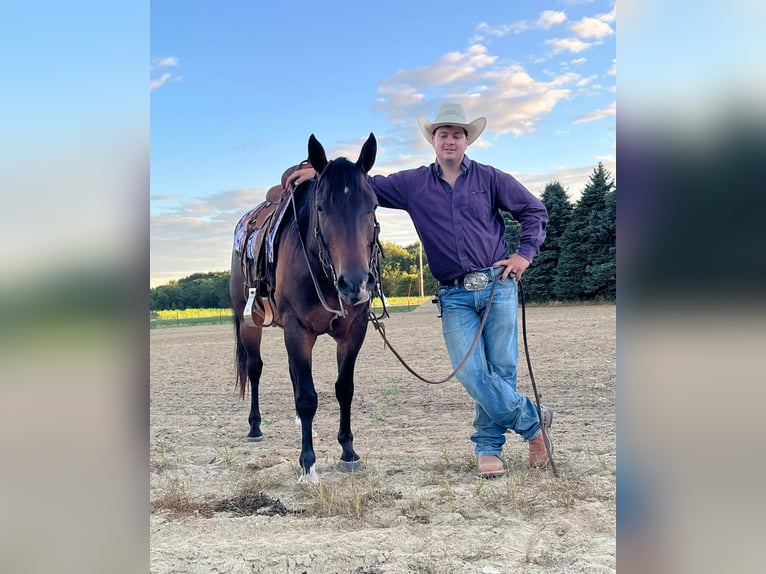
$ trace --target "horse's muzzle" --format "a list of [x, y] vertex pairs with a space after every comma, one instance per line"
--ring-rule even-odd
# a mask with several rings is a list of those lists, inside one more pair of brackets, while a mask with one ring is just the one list
[[353, 274], [345, 273], [341, 274], [337, 280], [337, 288], [340, 295], [344, 302], [353, 306], [365, 303], [371, 298], [375, 283], [375, 279], [373, 273], [367, 272], [365, 276], [360, 274], [358, 278], [354, 278]]

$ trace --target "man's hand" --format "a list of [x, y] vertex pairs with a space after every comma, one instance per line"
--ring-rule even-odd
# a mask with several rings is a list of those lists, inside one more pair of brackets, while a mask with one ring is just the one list
[[286, 179], [286, 185], [289, 190], [292, 185], [297, 186], [306, 181], [313, 179], [316, 175], [316, 171], [310, 166], [305, 168], [296, 170], [289, 175]]
[[507, 259], [498, 261], [494, 263], [494, 266], [505, 266], [506, 268], [502, 274], [501, 281], [505, 281], [509, 275], [515, 276], [515, 279], [520, 280], [522, 275], [530, 264], [530, 262], [522, 256], [516, 253]]

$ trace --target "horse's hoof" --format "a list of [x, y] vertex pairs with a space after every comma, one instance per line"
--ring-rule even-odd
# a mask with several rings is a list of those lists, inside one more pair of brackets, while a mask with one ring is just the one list
[[319, 479], [315, 469], [315, 465], [312, 465], [308, 474], [304, 472], [299, 478], [298, 481], [299, 484], [319, 484]]
[[263, 440], [263, 435], [259, 435], [257, 436], [247, 436], [245, 439], [246, 442], [259, 442]]
[[354, 461], [346, 461], [340, 460], [338, 465], [341, 472], [357, 472], [363, 469], [362, 460], [358, 459]]

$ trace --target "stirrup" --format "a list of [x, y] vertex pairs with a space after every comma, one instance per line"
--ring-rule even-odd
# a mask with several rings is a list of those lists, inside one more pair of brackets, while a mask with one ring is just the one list
[[[247, 325], [251, 327], [259, 328], [271, 326], [274, 318], [270, 302], [267, 297], [257, 297], [257, 289], [252, 287], [249, 290], [248, 299], [243, 314], [243, 318]], [[264, 319], [261, 324], [256, 323], [253, 318], [253, 312]]]

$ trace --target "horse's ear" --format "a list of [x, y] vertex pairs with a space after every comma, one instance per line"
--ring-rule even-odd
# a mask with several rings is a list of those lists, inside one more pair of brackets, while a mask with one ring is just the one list
[[321, 143], [315, 138], [314, 134], [311, 134], [308, 143], [308, 154], [309, 160], [312, 166], [317, 173], [317, 174], [321, 174], [328, 163], [325, 151]]
[[366, 175], [372, 168], [376, 159], [377, 147], [376, 139], [373, 133], [370, 133], [370, 135], [362, 148], [357, 164], [363, 171]]

